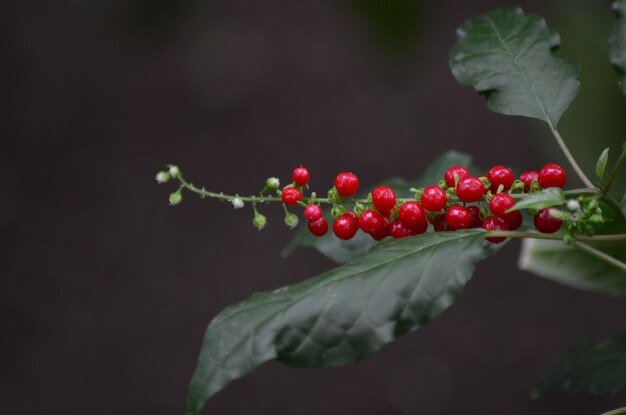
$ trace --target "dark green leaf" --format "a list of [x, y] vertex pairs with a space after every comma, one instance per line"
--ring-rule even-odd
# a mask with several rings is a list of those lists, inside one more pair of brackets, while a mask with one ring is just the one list
[[626, 391], [626, 331], [619, 331], [610, 340], [597, 344], [588, 340], [582, 340], [571, 346], [567, 354], [550, 370], [544, 376], [531, 395], [535, 397], [545, 396], [558, 390], [562, 390], [570, 394], [588, 393], [596, 395], [621, 393]]
[[529, 193], [528, 195], [516, 202], [513, 208], [508, 211], [512, 211], [524, 209], [541, 209], [553, 206], [563, 205], [566, 201], [565, 195], [560, 188], [553, 187], [551, 188], [547, 188], [535, 193]]
[[626, 192], [625, 192], [622, 200], [621, 207], [622, 213], [625, 218], [626, 218]]
[[519, 8], [513, 9], [499, 9], [468, 22], [457, 31], [459, 38], [457, 43], [451, 51], [449, 61], [454, 76], [463, 85], [471, 86], [479, 93], [486, 97], [488, 107], [493, 111], [500, 114], [525, 116], [545, 120], [552, 128], [556, 127], [560, 118], [576, 95], [579, 89], [579, 65], [561, 59], [552, 52], [560, 46], [559, 35], [548, 28], [544, 20], [537, 16], [525, 13]]
[[[560, 283], [568, 286], [615, 296], [626, 296], [626, 274], [592, 256], [573, 247], [567, 245], [560, 241], [556, 241], [532, 239], [524, 239], [519, 260], [519, 268], [534, 274]], [[626, 261], [626, 242], [594, 244], [594, 247], [622, 261]]]
[[271, 292], [256, 294], [247, 300], [224, 310], [208, 325], [198, 363], [189, 391], [187, 406], [189, 414], [197, 414], [206, 400], [233, 380], [246, 374], [265, 362], [274, 359], [291, 366], [300, 367], [327, 367], [347, 364], [362, 359], [378, 350], [401, 335], [416, 329], [438, 316], [454, 302], [473, 273], [477, 262], [495, 252], [499, 248], [484, 241], [484, 231], [476, 229], [456, 232], [434, 233], [397, 240], [384, 241], [364, 256], [312, 279]]
[[615, 10], [617, 18], [618, 18], [611, 35], [609, 39], [609, 54], [610, 60], [619, 75], [620, 90], [626, 95], [626, 21], [626, 0], [620, 0], [613, 3], [613, 9]]
[[596, 163], [596, 169], [595, 167], [596, 175], [601, 181], [603, 178], [604, 174], [608, 160], [609, 148], [606, 148], [601, 154], [598, 159]]

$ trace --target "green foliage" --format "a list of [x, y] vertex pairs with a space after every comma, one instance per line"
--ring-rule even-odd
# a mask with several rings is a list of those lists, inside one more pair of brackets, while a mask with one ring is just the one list
[[373, 353], [402, 334], [412, 331], [432, 320], [453, 304], [474, 271], [477, 262], [494, 253], [499, 248], [486, 242], [483, 230], [468, 230], [456, 232], [428, 234], [380, 243], [366, 255], [312, 279], [271, 292], [260, 293], [241, 303], [227, 308], [216, 317], [207, 328], [198, 363], [189, 391], [187, 409], [190, 414], [197, 414], [206, 400], [233, 380], [246, 374], [265, 362], [274, 359], [291, 366], [302, 367], [329, 367], [355, 362]]
[[626, 76], [626, 0], [620, 0], [613, 3], [613, 8], [615, 11], [618, 18], [611, 35], [609, 39], [609, 52], [610, 60], [619, 75], [620, 88], [623, 93], [626, 94], [626, 84], [625, 80]]
[[597, 160], [595, 169], [596, 175], [600, 181], [602, 181], [608, 160], [609, 148], [606, 148], [601, 154]]
[[583, 393], [588, 393], [596, 395], [626, 392], [626, 331], [619, 331], [610, 340], [597, 344], [587, 340], [580, 341], [572, 345], [565, 357], [547, 372], [531, 394], [535, 397], [544, 396], [559, 390], [574, 394]]
[[552, 128], [556, 128], [560, 118], [577, 94], [579, 87], [579, 68], [577, 64], [560, 59], [552, 52], [561, 44], [557, 33], [549, 29], [543, 19], [534, 15], [526, 14], [519, 8], [514, 9], [499, 9], [470, 21], [458, 30], [459, 40], [450, 53], [449, 62], [454, 76], [462, 84], [473, 87], [476, 91], [486, 97], [488, 107], [493, 111], [500, 114], [525, 116], [540, 119], [548, 123]]
[[563, 205], [566, 201], [564, 192], [559, 188], [554, 187], [552, 188], [548, 188], [534, 193], [530, 193], [518, 201], [516, 203], [509, 211], [512, 211], [524, 209], [541, 209], [554, 206]]

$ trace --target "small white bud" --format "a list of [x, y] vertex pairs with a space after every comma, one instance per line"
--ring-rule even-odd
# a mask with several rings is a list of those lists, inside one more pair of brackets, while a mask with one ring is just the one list
[[275, 189], [279, 188], [280, 184], [280, 180], [278, 178], [274, 177], [271, 177], [266, 180], [266, 187], [271, 190], [275, 190]]
[[580, 204], [577, 200], [573, 199], [571, 199], [567, 201], [567, 208], [572, 211], [576, 211], [580, 209]]
[[267, 219], [264, 215], [257, 213], [256, 213], [253, 219], [253, 226], [257, 228], [258, 230], [262, 230], [266, 225], [267, 223]]
[[176, 191], [178, 192], [171, 193], [169, 197], [169, 201], [170, 205], [174, 206], [179, 204], [182, 200], [182, 195], [180, 191]]
[[289, 213], [285, 218], [285, 223], [290, 229], [294, 229], [298, 224], [299, 223], [299, 219], [298, 216], [292, 213]]
[[242, 199], [238, 197], [236, 197], [231, 200], [231, 202], [232, 204], [235, 209], [239, 209], [244, 207], [244, 203]]
[[178, 178], [178, 177], [180, 173], [178, 166], [174, 165], [169, 165], [169, 175], [173, 178]]
[[159, 184], [165, 183], [169, 181], [170, 180], [170, 176], [168, 172], [162, 171], [161, 171], [156, 174], [155, 179]]

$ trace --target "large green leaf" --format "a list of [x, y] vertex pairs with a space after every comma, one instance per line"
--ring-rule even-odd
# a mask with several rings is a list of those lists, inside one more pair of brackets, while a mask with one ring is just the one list
[[[626, 296], [626, 274], [588, 254], [558, 241], [530, 239], [524, 239], [519, 260], [519, 267], [536, 275], [576, 288], [618, 296]], [[626, 242], [612, 243], [595, 244], [594, 247], [622, 261], [626, 261]]]
[[617, 332], [609, 341], [597, 344], [588, 340], [580, 341], [572, 345], [566, 356], [549, 371], [545, 375], [533, 391], [532, 396], [537, 397], [544, 396], [559, 390], [574, 394], [583, 393], [588, 393], [596, 395], [621, 393], [626, 391], [626, 331]]
[[553, 187], [544, 189], [538, 192], [528, 194], [518, 201], [516, 203], [509, 211], [512, 211], [524, 209], [541, 209], [554, 206], [562, 205], [566, 202], [565, 193], [559, 188]]
[[187, 407], [189, 414], [196, 414], [208, 398], [226, 386], [229, 382], [246, 374], [265, 362], [274, 359], [291, 366], [300, 367], [329, 367], [355, 362], [373, 353], [399, 336], [416, 329], [438, 316], [454, 302], [471, 276], [478, 261], [495, 252], [499, 247], [485, 242], [483, 230], [474, 230], [428, 234], [380, 243], [366, 255], [307, 281], [273, 291], [253, 295], [250, 299], [225, 309], [209, 325], [205, 335], [197, 367], [190, 386]]
[[525, 116], [545, 120], [552, 128], [556, 127], [560, 118], [578, 92], [579, 86], [579, 64], [566, 61], [556, 56], [553, 52], [560, 44], [559, 35], [548, 28], [545, 21], [540, 17], [525, 13], [519, 8], [514, 9], [499, 9], [468, 22], [457, 31], [459, 38], [457, 43], [450, 52], [449, 63], [454, 76], [463, 85], [471, 86], [479, 93], [486, 97], [488, 107], [493, 111], [500, 114]]
[[609, 52], [610, 60], [619, 75], [620, 83], [620, 88], [625, 95], [626, 93], [626, 0], [620, 0], [613, 3], [613, 8], [615, 11], [618, 18], [611, 35], [609, 39]]

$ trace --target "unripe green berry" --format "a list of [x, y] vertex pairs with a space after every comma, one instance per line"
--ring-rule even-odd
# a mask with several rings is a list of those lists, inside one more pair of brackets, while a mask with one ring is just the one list
[[278, 178], [274, 177], [271, 177], [266, 180], [266, 185], [267, 189], [272, 190], [278, 189], [280, 185], [280, 181]]
[[174, 206], [180, 204], [182, 200], [182, 195], [180, 191], [180, 190], [170, 194], [169, 199], [169, 201], [170, 205]]
[[267, 218], [263, 215], [257, 212], [256, 212], [252, 222], [253, 226], [257, 228], [259, 230], [261, 230], [266, 226], [267, 222]]
[[292, 213], [290, 213], [285, 216], [284, 222], [290, 229], [294, 229], [298, 224], [299, 220], [298, 216]]
[[169, 175], [173, 178], [178, 178], [180, 174], [180, 170], [179, 170], [178, 166], [174, 165], [169, 165]]
[[165, 183], [169, 181], [170, 179], [170, 175], [169, 173], [164, 171], [161, 171], [156, 174], [155, 179], [159, 184]]
[[239, 209], [244, 207], [244, 203], [242, 199], [240, 197], [236, 197], [231, 200], [231, 202], [232, 204], [235, 209]]

